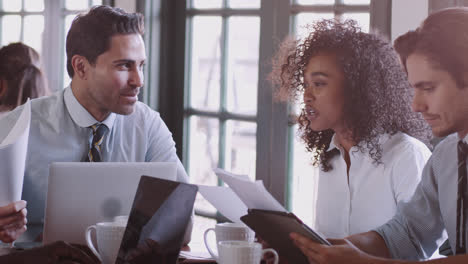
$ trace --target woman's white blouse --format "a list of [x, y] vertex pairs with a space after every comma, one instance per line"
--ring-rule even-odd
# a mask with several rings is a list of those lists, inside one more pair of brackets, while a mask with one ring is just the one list
[[390, 137], [384, 134], [379, 140], [382, 148], [382, 163], [376, 164], [369, 154], [358, 151], [356, 147], [352, 147], [349, 152], [351, 164], [349, 171], [349, 183], [346, 169], [347, 170], [341, 146], [337, 146], [333, 136], [329, 150], [336, 148], [340, 151], [341, 155], [337, 155], [330, 160], [333, 169], [327, 172], [320, 170], [318, 184], [318, 192], [316, 208], [315, 229], [322, 233], [328, 238], [342, 238], [354, 234], [368, 231], [383, 224], [392, 218], [396, 211], [398, 202], [409, 200], [420, 180], [422, 170], [431, 153], [424, 143], [403, 133], [398, 133]]

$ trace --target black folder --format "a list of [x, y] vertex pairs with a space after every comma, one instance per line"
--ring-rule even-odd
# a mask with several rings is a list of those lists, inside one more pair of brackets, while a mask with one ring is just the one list
[[289, 263], [302, 264], [307, 264], [309, 263], [305, 255], [293, 243], [289, 236], [292, 231], [307, 237], [321, 244], [330, 245], [329, 242], [306, 225], [297, 217], [293, 213], [254, 209], [248, 209], [248, 214], [241, 217], [241, 220], [248, 226], [255, 231], [257, 236], [268, 243], [270, 247], [274, 248], [280, 256], [286, 258]]
[[143, 263], [176, 264], [182, 244], [187, 225], [191, 217], [196, 194], [199, 188], [195, 185], [155, 178], [147, 176], [142, 176], [140, 180], [129, 217], [128, 223], [121, 244], [117, 259], [115, 264], [139, 264]]

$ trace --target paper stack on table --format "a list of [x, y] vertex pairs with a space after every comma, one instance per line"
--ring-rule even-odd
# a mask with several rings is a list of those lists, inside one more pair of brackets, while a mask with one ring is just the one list
[[3, 139], [0, 137], [0, 182], [0, 206], [2, 206], [21, 199], [27, 150], [30, 124], [31, 114], [31, 105], [29, 99], [24, 106], [22, 111], [14, 123], [4, 118], [0, 119], [1, 134], [6, 135]]
[[209, 253], [200, 251], [198, 252], [184, 251], [180, 251], [179, 258], [179, 263], [211, 263], [215, 262], [215, 261]]
[[240, 217], [247, 214], [247, 209], [260, 209], [286, 212], [286, 210], [266, 189], [261, 180], [255, 181], [251, 181], [248, 176], [234, 174], [218, 168], [214, 169], [214, 171], [217, 176], [226, 183], [230, 187], [210, 186], [199, 185], [199, 191], [205, 199], [209, 201], [220, 213], [233, 222], [242, 223]]

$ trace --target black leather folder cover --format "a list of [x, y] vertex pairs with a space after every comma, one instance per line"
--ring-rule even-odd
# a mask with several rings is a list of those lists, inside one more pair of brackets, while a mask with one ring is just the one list
[[187, 225], [191, 217], [196, 194], [198, 190], [198, 186], [189, 184], [155, 178], [147, 176], [142, 176], [140, 180], [129, 217], [128, 223], [121, 244], [117, 259], [115, 264], [138, 264], [147, 263], [170, 264], [176, 264], [182, 244]]
[[306, 225], [292, 213], [274, 211], [255, 209], [249, 209], [248, 214], [241, 217], [241, 220], [248, 226], [255, 231], [257, 236], [268, 243], [270, 247], [274, 248], [280, 256], [286, 258], [289, 263], [302, 264], [307, 264], [309, 263], [306, 257], [293, 243], [289, 236], [292, 231], [305, 236], [319, 243], [329, 245], [331, 244]]

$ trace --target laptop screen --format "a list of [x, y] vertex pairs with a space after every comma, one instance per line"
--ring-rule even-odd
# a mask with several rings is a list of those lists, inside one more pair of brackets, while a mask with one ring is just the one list
[[[138, 185], [142, 175], [147, 175], [168, 180], [176, 180], [177, 163], [166, 162], [58, 162], [50, 164], [50, 174], [48, 179], [47, 198], [45, 213], [44, 244], [60, 240], [68, 242], [87, 245], [84, 234], [88, 226], [101, 222], [113, 221], [114, 217], [120, 215], [129, 215]], [[36, 206], [41, 202], [35, 201]], [[39, 231], [42, 231], [42, 226]]]
[[[176, 180], [177, 163], [166, 162], [58, 162], [50, 164], [50, 174], [48, 180], [47, 199], [45, 213], [44, 244], [59, 240], [63, 240], [70, 243], [86, 244], [84, 233], [88, 226], [101, 222], [113, 221], [114, 217], [120, 215], [129, 215], [141, 175], [147, 175], [168, 180]], [[39, 200], [34, 204], [40, 204]]]
[[116, 262], [117, 264], [130, 263], [176, 263], [183, 240], [186, 228], [192, 214], [193, 206], [198, 187], [194, 185], [166, 180], [154, 178], [146, 176], [142, 176], [139, 183], [120, 248]]

